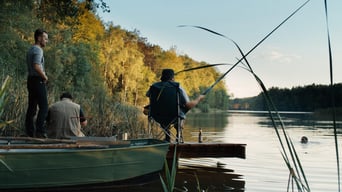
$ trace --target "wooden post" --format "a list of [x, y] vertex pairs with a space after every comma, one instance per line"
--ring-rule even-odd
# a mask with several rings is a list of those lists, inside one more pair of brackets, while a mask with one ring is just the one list
[[202, 143], [202, 129], [201, 128], [199, 129], [198, 142], [201, 143]]

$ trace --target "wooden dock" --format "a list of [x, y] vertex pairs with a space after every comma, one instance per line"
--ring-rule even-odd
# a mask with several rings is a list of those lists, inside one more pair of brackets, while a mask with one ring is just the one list
[[[218, 158], [223, 157], [233, 157], [245, 159], [246, 157], [246, 144], [242, 144], [222, 143], [180, 143], [178, 144], [177, 145], [177, 157], [180, 158], [193, 158], [210, 157], [214, 157]], [[168, 160], [173, 158], [174, 151], [176, 144], [170, 144], [169, 152], [168, 152], [167, 156]]]

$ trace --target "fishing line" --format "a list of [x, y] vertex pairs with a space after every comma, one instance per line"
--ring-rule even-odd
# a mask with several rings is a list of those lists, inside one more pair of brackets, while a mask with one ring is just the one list
[[[192, 27], [197, 28], [208, 31], [209, 32], [222, 37], [231, 41], [236, 46], [240, 53], [242, 57], [242, 58], [238, 60], [235, 64], [213, 83], [203, 94], [204, 95], [206, 94], [220, 81], [233, 69], [244, 59], [246, 63], [251, 72], [254, 76], [257, 81], [264, 91], [267, 98], [269, 98], [268, 93], [267, 95], [267, 90], [263, 83], [260, 79], [253, 71], [246, 57], [256, 48], [271, 35], [287, 21], [301, 9], [311, 0], [308, 0], [304, 3], [291, 14], [277, 26], [260, 41], [251, 49], [245, 54], [243, 52], [239, 45], [233, 40], [231, 38], [227, 37], [224, 35], [209, 29], [199, 26], [189, 26]], [[291, 148], [289, 145], [289, 141], [285, 133], [284, 132], [286, 141], [287, 142], [289, 151], [294, 163], [297, 173], [299, 173], [297, 165], [295, 162], [294, 154], [295, 155], [303, 176], [306, 183], [307, 188], [302, 183], [300, 177], [298, 178], [294, 176], [293, 178], [296, 182], [297, 186], [301, 189], [305, 189], [310, 191], [305, 175], [300, 164], [300, 162], [295, 151], [294, 146], [291, 150]], [[286, 152], [286, 151], [282, 142], [279, 135], [278, 136], [279, 140], [281, 143], [282, 148], [284, 153], [282, 153], [285, 161], [287, 163], [290, 170], [293, 170], [290, 165]], [[268, 100], [273, 108], [275, 108], [273, 103], [272, 100], [268, 99]], [[179, 27], [187, 27], [187, 25], [182, 25]], [[283, 123], [282, 125], [281, 123], [282, 127], [283, 129]], [[279, 120], [280, 118], [278, 114]], [[272, 119], [272, 123], [273, 121], [273, 117]], [[278, 132], [277, 130], [277, 134], [279, 134]]]
[[[220, 81], [233, 69], [243, 60], [256, 48], [272, 34], [281, 26], [294, 15], [307, 4], [310, 0], [308, 0], [305, 2], [291, 14], [277, 26], [261, 40], [251, 49], [245, 54], [242, 53], [243, 57], [241, 58], [229, 69], [212, 84], [208, 89], [203, 92], [203, 95], [205, 95], [210, 91], [211, 91], [214, 86]], [[201, 29], [209, 32], [227, 39], [233, 42], [237, 47], [241, 54], [241, 50], [240, 48], [237, 44], [236, 42], [222, 34], [209, 29], [204, 27], [191, 25], [180, 25], [177, 27], [192, 27]]]

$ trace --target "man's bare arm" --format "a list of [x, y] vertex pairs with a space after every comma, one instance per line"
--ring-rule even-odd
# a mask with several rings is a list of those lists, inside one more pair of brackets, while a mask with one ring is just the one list
[[34, 66], [34, 70], [38, 73], [41, 78], [42, 76], [43, 81], [46, 82], [47, 82], [48, 78], [45, 74], [44, 71], [42, 71], [39, 65], [40, 64], [34, 63], [33, 68]]
[[194, 107], [201, 101], [205, 98], [205, 95], [200, 95], [194, 100], [190, 101], [187, 103], [185, 105], [187, 109], [190, 109]]

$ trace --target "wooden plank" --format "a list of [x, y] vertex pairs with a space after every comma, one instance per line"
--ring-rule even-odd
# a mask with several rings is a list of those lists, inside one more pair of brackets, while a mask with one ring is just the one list
[[[177, 144], [177, 157], [184, 158], [190, 158], [211, 157], [234, 157], [241, 158], [245, 159], [246, 157], [245, 150], [246, 152], [246, 144], [242, 144], [222, 143], [179, 143], [181, 144]], [[170, 144], [169, 152], [168, 153], [167, 158], [173, 158], [175, 144]]]

